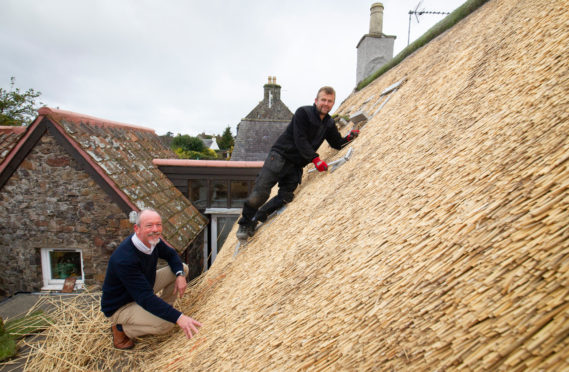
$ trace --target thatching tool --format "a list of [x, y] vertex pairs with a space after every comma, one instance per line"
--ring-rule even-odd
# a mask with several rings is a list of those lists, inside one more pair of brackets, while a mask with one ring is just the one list
[[392, 95], [408, 80], [405, 76], [404, 78], [388, 87], [381, 92], [380, 97], [387, 95], [389, 95], [387, 97], [373, 114], [373, 116], [377, 115], [388, 101], [389, 101]]
[[357, 124], [362, 124], [362, 126], [369, 120], [369, 116], [365, 111], [361, 110], [356, 112], [350, 116], [350, 120], [353, 124], [351, 130], [356, 129]]
[[[285, 205], [280, 208], [272, 213], [267, 217], [267, 220], [256, 227], [255, 231], [257, 231], [262, 227], [267, 225], [272, 222], [273, 218], [279, 215], [286, 209], [286, 205]], [[239, 240], [238, 238], [238, 241], [236, 245], [234, 253], [234, 257], [238, 254], [240, 247], [244, 247], [249, 241], [249, 239], [245, 240]]]
[[[330, 170], [330, 172], [332, 172], [342, 165], [347, 161], [348, 161], [351, 156], [353, 152], [353, 148], [351, 147], [350, 147], [345, 155], [341, 158], [332, 162], [328, 163], [328, 166]], [[310, 173], [316, 170], [316, 168], [313, 168], [307, 171]]]
[[245, 246], [246, 245], [248, 241], [246, 240], [240, 240], [238, 239], [233, 256], [235, 257], [238, 253], [241, 246]]
[[345, 155], [341, 159], [334, 161], [327, 165], [332, 168], [330, 168], [330, 172], [332, 172], [342, 165], [347, 161], [348, 161], [351, 156], [353, 152], [353, 148], [351, 147], [350, 147]]
[[349, 119], [352, 124], [350, 131], [356, 129], [361, 130], [366, 125], [370, 118], [374, 117], [380, 112], [383, 107], [389, 100], [394, 93], [408, 80], [405, 76], [404, 78], [388, 87], [380, 93], [380, 97], [387, 95], [387, 97], [381, 104], [377, 110], [370, 116], [366, 111], [362, 110], [356, 112], [351, 115]]

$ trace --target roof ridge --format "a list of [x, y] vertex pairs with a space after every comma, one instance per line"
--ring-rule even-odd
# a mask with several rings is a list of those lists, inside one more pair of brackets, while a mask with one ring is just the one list
[[91, 125], [106, 127], [111, 127], [129, 129], [153, 133], [155, 134], [155, 130], [145, 127], [105, 119], [83, 114], [65, 110], [51, 108], [46, 106], [44, 106], [38, 110], [38, 114], [41, 115], [50, 116], [55, 119], [64, 119], [74, 123], [87, 122]]
[[18, 134], [25, 132], [27, 128], [27, 126], [0, 126], [0, 132], [10, 132]]

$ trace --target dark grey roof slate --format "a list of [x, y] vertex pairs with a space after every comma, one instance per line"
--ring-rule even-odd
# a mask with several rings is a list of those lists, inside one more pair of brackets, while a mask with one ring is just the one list
[[292, 118], [293, 114], [288, 108], [280, 99], [280, 94], [281, 86], [274, 83], [264, 84], [264, 99], [239, 123], [233, 153], [232, 151], [231, 161], [264, 161], [271, 147], [279, 136], [284, 130]]
[[285, 129], [289, 122], [287, 121], [254, 121], [243, 119], [239, 125], [238, 132], [235, 141], [234, 149], [231, 158], [232, 161], [264, 161], [271, 147], [279, 136]]

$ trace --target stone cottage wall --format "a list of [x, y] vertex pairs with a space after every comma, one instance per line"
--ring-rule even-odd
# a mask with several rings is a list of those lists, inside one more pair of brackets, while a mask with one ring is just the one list
[[46, 133], [0, 191], [0, 268], [0, 295], [10, 295], [19, 291], [39, 291], [43, 285], [41, 258], [41, 248], [82, 248], [85, 279], [87, 285], [102, 284], [108, 259], [113, 250], [132, 230], [127, 214], [123, 212], [66, 151], [57, 142], [54, 137]]

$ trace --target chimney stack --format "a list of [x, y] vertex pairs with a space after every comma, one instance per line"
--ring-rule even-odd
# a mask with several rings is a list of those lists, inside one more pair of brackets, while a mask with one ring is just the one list
[[370, 12], [370, 21], [369, 34], [376, 36], [382, 35], [383, 19], [383, 13], [384, 7], [382, 3], [375, 3], [371, 5]]
[[382, 3], [373, 3], [370, 8], [370, 20], [369, 33], [362, 37], [357, 46], [357, 57], [356, 80], [356, 85], [384, 64], [393, 58], [393, 50], [394, 42], [396, 37], [383, 34], [383, 15], [384, 7]]
[[264, 99], [267, 103], [268, 102], [272, 101], [273, 99], [278, 100], [280, 100], [280, 95], [281, 87], [277, 85], [275, 76], [268, 76], [268, 82], [264, 87]]

